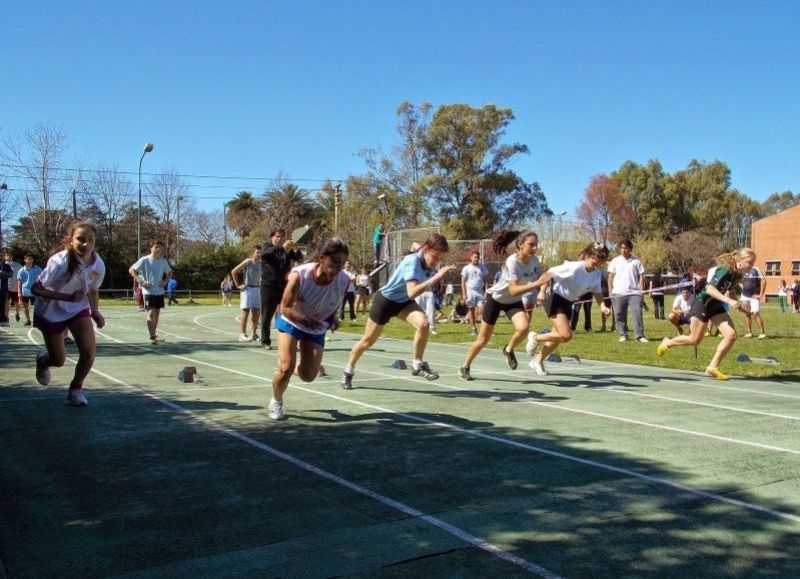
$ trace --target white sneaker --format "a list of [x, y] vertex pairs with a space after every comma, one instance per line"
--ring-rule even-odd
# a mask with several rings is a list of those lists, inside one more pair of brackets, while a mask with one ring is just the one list
[[430, 330], [430, 334], [433, 335], [437, 335], [437, 332], [435, 328], [431, 328]]
[[283, 402], [272, 400], [269, 405], [268, 411], [268, 415], [270, 419], [275, 420], [280, 420], [284, 419], [283, 406]]
[[533, 369], [537, 375], [542, 376], [548, 375], [548, 373], [541, 362], [536, 362], [536, 358], [532, 358], [529, 363], [529, 367]]
[[627, 341], [627, 337], [625, 336], [620, 336], [618, 340], [618, 342], [625, 342]]
[[69, 389], [67, 398], [69, 406], [88, 406], [88, 401], [83, 393], [82, 389]]
[[528, 335], [525, 349], [526, 353], [530, 356], [534, 355], [538, 346], [538, 343], [535, 338], [536, 334], [531, 330]]
[[752, 338], [753, 336], [754, 335], [750, 332], [748, 332], [742, 337], [747, 338]]
[[637, 341], [641, 343], [649, 343], [649, 341], [646, 337], [642, 336], [642, 337], [637, 338]]
[[758, 335], [757, 339], [766, 339], [767, 337], [768, 336], [764, 333], [762, 333]]
[[43, 386], [48, 386], [51, 380], [51, 375], [49, 367], [43, 365], [43, 359], [46, 355], [46, 351], [39, 351], [36, 356], [36, 379], [39, 384]]
[[241, 334], [239, 337], [239, 341], [243, 342], [247, 342], [251, 340], [250, 339], [247, 335], [248, 334]]

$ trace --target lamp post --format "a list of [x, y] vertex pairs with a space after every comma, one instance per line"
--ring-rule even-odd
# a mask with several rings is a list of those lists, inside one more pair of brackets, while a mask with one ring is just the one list
[[177, 262], [179, 258], [180, 230], [180, 207], [181, 201], [186, 199], [182, 196], [177, 196], [177, 205], [176, 228], [176, 242], [175, 261]]
[[341, 203], [341, 186], [342, 185], [338, 184], [334, 186], [333, 198], [334, 196], [334, 235], [338, 235], [339, 208], [339, 204]]
[[[4, 203], [4, 199], [0, 199], [0, 248], [4, 247], [3, 241], [2, 224], [2, 211]], [[8, 187], [6, 183], [0, 183], [0, 195], [4, 195], [8, 191]]]
[[551, 237], [550, 241], [551, 247], [550, 251], [551, 255], [550, 257], [551, 261], [548, 267], [551, 267], [555, 265], [556, 258], [557, 254], [557, 248], [555, 238], [555, 226], [556, 220], [561, 221], [561, 219], [567, 212], [566, 210], [562, 210], [553, 213], [551, 217]]
[[138, 174], [138, 201], [137, 224], [137, 260], [141, 255], [141, 220], [142, 200], [141, 181], [142, 163], [145, 155], [153, 150], [154, 147], [152, 143], [146, 143], [140, 158]]

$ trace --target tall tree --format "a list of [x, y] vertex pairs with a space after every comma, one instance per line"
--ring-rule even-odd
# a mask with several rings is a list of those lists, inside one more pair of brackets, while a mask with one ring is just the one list
[[800, 202], [800, 194], [796, 195], [790, 190], [787, 190], [781, 193], [773, 193], [762, 202], [762, 208], [763, 216], [771, 215], [792, 207]]
[[421, 181], [439, 222], [455, 237], [465, 239], [479, 238], [489, 235], [499, 221], [499, 209], [507, 206], [516, 193], [521, 192], [521, 179], [506, 166], [517, 155], [528, 152], [528, 146], [519, 143], [505, 144], [500, 142], [506, 128], [514, 118], [512, 110], [489, 104], [477, 109], [465, 104], [442, 105], [435, 113], [429, 126], [425, 146], [427, 176]]
[[262, 202], [255, 197], [252, 192], [243, 190], [239, 192], [235, 198], [227, 204], [227, 211], [226, 218], [228, 227], [234, 230], [240, 238], [244, 238], [248, 236], [252, 230], [259, 222], [263, 217], [263, 209]]
[[634, 215], [621, 188], [621, 184], [618, 178], [600, 174], [592, 178], [584, 193], [584, 197], [576, 211], [576, 215], [588, 234], [594, 239], [606, 243], [610, 240], [618, 241], [620, 237], [626, 236], [630, 230]]
[[[165, 256], [168, 260], [175, 255], [176, 233], [176, 220], [179, 203], [188, 201], [188, 186], [174, 168], [169, 168], [151, 176], [150, 181], [145, 185], [149, 204], [154, 208], [158, 219], [154, 226], [157, 235], [165, 242]], [[144, 211], [142, 218], [144, 222]]]

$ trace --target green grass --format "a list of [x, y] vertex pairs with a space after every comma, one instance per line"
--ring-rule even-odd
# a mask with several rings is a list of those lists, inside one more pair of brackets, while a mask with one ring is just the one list
[[[672, 348], [664, 358], [658, 358], [654, 352], [662, 337], [675, 335], [674, 327], [666, 321], [655, 320], [652, 311], [644, 313], [645, 334], [651, 343], [643, 344], [633, 341], [630, 334], [628, 342], [618, 343], [616, 332], [597, 332], [601, 326], [598, 308], [593, 306], [592, 333], [584, 332], [582, 318], [572, 341], [557, 349], [560, 354], [576, 355], [588, 359], [621, 362], [697, 371], [703, 371], [717, 346], [720, 338], [708, 337], [699, 345], [696, 359], [692, 347]], [[763, 307], [762, 312], [768, 338], [763, 340], [741, 338], [744, 333], [744, 317], [740, 314], [733, 314], [733, 321], [740, 336], [724, 360], [722, 366], [723, 371], [736, 375], [800, 381], [800, 351], [797, 347], [797, 340], [800, 335], [800, 315], [781, 314], [777, 305], [769, 304]], [[441, 343], [471, 343], [468, 325], [447, 323], [437, 324], [438, 335], [431, 337], [431, 341]], [[512, 332], [512, 326], [505, 318], [501, 318], [489, 346], [498, 349], [504, 346]], [[394, 320], [384, 330], [385, 336], [410, 340], [414, 330], [407, 324]], [[741, 352], [753, 357], [776, 356], [782, 363], [777, 366], [737, 363], [736, 358]], [[531, 327], [538, 331], [550, 325], [542, 311], [534, 311]], [[363, 329], [364, 321], [360, 318], [354, 322], [345, 321], [341, 330], [358, 333]], [[632, 326], [629, 317], [629, 331]]]

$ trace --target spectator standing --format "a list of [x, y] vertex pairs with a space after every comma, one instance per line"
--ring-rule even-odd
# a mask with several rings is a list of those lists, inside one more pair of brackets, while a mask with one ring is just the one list
[[222, 307], [231, 307], [231, 298], [235, 285], [232, 277], [230, 274], [226, 274], [220, 285], [220, 289], [222, 298]]
[[445, 289], [445, 305], [448, 306], [452, 305], [454, 296], [454, 284], [450, 283], [447, 283]]
[[12, 276], [9, 282], [8, 298], [5, 302], [5, 312], [10, 322], [10, 306], [13, 305], [15, 309], [15, 318], [18, 323], [20, 320], [20, 311], [21, 303], [19, 299], [17, 276], [19, 271], [22, 267], [22, 264], [14, 260], [11, 252], [8, 250], [5, 256], [6, 262], [12, 267]]
[[787, 285], [785, 280], [781, 280], [777, 292], [779, 300], [779, 304], [782, 315], [788, 313], [787, 300], [787, 296], [788, 290]]
[[35, 296], [32, 291], [34, 285], [42, 273], [42, 268], [34, 264], [32, 255], [25, 255], [24, 261], [25, 265], [18, 271], [17, 278], [18, 291], [26, 319], [25, 326], [32, 326], [30, 308], [35, 302]]
[[147, 327], [151, 345], [156, 345], [165, 341], [158, 336], [157, 331], [161, 311], [164, 307], [164, 300], [165, 288], [172, 275], [172, 271], [167, 261], [163, 256], [164, 246], [163, 241], [156, 239], [151, 242], [150, 254], [142, 257], [129, 268], [129, 275], [138, 280], [144, 295], [144, 305], [147, 312]]
[[480, 257], [479, 252], [473, 252], [470, 257], [470, 263], [463, 267], [461, 273], [461, 289], [462, 295], [465, 299], [469, 311], [468, 318], [471, 324], [471, 335], [477, 335], [477, 321], [478, 317], [482, 317], [484, 302], [484, 296], [486, 292], [487, 286], [486, 278], [488, 274], [488, 270], [484, 265], [479, 263]]
[[367, 269], [362, 267], [361, 272], [357, 275], [355, 280], [356, 308], [357, 313], [361, 312], [362, 316], [366, 316], [369, 304], [370, 286], [370, 281]]
[[743, 312], [745, 316], [745, 331], [744, 338], [752, 338], [752, 320], [755, 319], [760, 331], [757, 339], [762, 339], [766, 338], [765, 327], [760, 311], [761, 304], [764, 300], [766, 288], [766, 280], [761, 270], [754, 266], [743, 274], [742, 279], [742, 287], [741, 300], [749, 305], [749, 310], [744, 308]]
[[[258, 329], [260, 321], [261, 293], [261, 246], [255, 245], [251, 257], [244, 260], [231, 271], [231, 276], [240, 292], [240, 307], [241, 311], [240, 322], [240, 341], [259, 340]], [[247, 327], [248, 317], [251, 321], [252, 331], [251, 338], [247, 334]], [[243, 271], [241, 284], [238, 281], [238, 273]]]
[[166, 294], [168, 298], [168, 305], [178, 305], [178, 300], [173, 296], [178, 287], [178, 283], [175, 277], [172, 277], [168, 282], [166, 288]]
[[12, 269], [10, 264], [4, 259], [0, 264], [0, 298], [3, 306], [0, 310], [0, 326], [7, 327], [10, 325], [8, 314], [8, 310], [6, 308], [9, 298], [9, 289], [12, 278]]
[[649, 342], [644, 334], [642, 310], [643, 294], [634, 292], [644, 292], [644, 267], [639, 259], [632, 255], [633, 243], [628, 239], [624, 239], [620, 245], [620, 254], [611, 261], [608, 266], [610, 294], [620, 343], [626, 341], [628, 332], [627, 320], [628, 310], [631, 311], [634, 329], [635, 339], [643, 343]]
[[795, 279], [790, 292], [793, 307], [793, 311], [795, 314], [800, 313], [800, 279]]
[[656, 270], [653, 275], [649, 285], [650, 294], [654, 305], [654, 315], [656, 320], [665, 320], [665, 313], [664, 309], [665, 301], [663, 287], [664, 285], [661, 272], [662, 271]]
[[383, 228], [383, 223], [378, 223], [374, 228], [372, 241], [374, 250], [374, 263], [376, 266], [381, 263], [382, 249], [383, 242], [385, 237], [385, 232]]
[[290, 263], [284, 248], [285, 230], [278, 228], [270, 231], [270, 240], [262, 245], [261, 254], [261, 345], [269, 351], [272, 347], [270, 332], [272, 322], [281, 300], [286, 282], [286, 277], [289, 270]]
[[345, 306], [349, 304], [350, 314], [350, 320], [352, 321], [356, 319], [355, 306], [355, 290], [356, 272], [349, 260], [345, 260], [342, 272], [350, 279], [344, 299], [341, 304], [340, 319], [344, 321], [345, 311]]

